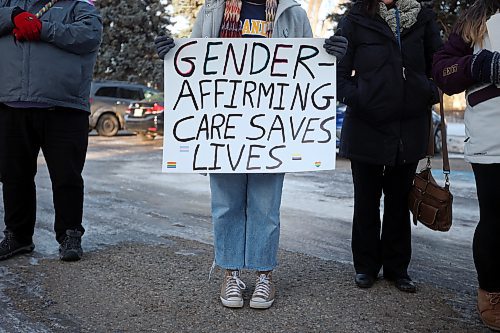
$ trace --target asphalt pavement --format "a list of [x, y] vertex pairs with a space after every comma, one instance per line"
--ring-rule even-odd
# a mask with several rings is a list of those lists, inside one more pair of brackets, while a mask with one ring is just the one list
[[[208, 178], [200, 175], [161, 175], [161, 141], [142, 142], [136, 137], [127, 135], [114, 138], [91, 137], [88, 158], [85, 170], [86, 194], [84, 224], [87, 230], [83, 243], [85, 255], [79, 263], [62, 263], [57, 258], [57, 248], [52, 229], [53, 216], [50, 183], [43, 158], [39, 158], [37, 227], [35, 233], [36, 252], [0, 263], [0, 332], [332, 332], [486, 332], [475, 311], [476, 280], [470, 248], [474, 226], [478, 216], [473, 180], [469, 167], [460, 157], [452, 159], [452, 187], [455, 197], [455, 225], [449, 233], [434, 233], [419, 226], [413, 228], [413, 256], [410, 273], [419, 286], [416, 294], [403, 293], [381, 278], [370, 290], [361, 290], [354, 285], [350, 249], [350, 227], [352, 216], [352, 185], [348, 161], [338, 160], [337, 170], [329, 172], [290, 174], [286, 176], [282, 209], [282, 233], [279, 257], [280, 264], [274, 275], [278, 293], [275, 305], [266, 311], [249, 309], [248, 302], [254, 283], [254, 272], [244, 272], [246, 306], [242, 309], [233, 310], [222, 307], [218, 298], [222, 271], [216, 270], [210, 282], [208, 276], [213, 257]], [[433, 161], [438, 177], [440, 163], [438, 158]], [[0, 219], [4, 218], [0, 205]]]

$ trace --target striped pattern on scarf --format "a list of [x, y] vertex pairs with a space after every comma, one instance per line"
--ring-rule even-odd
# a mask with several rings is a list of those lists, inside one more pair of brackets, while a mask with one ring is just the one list
[[[242, 4], [242, 0], [226, 0], [225, 10], [220, 32], [220, 38], [240, 38], [242, 35], [242, 28], [240, 22], [240, 15]], [[266, 32], [267, 38], [271, 38], [273, 32], [274, 22], [277, 10], [278, 0], [266, 0]]]
[[58, 0], [51, 0], [38, 12], [34, 15], [38, 18], [42, 18], [40, 17], [47, 12]]
[[[40, 19], [52, 6], [60, 0], [50, 0], [46, 5], [35, 14], [36, 17]], [[79, 1], [84, 2], [94, 6], [94, 0], [76, 0]]]

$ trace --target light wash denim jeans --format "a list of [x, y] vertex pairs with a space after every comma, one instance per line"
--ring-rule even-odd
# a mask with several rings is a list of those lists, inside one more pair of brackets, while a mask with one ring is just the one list
[[225, 269], [248, 269], [262, 271], [273, 270], [277, 265], [277, 254], [279, 242], [280, 226], [280, 207], [284, 174], [210, 174], [210, 180], [212, 203], [212, 217], [214, 228], [215, 264]]

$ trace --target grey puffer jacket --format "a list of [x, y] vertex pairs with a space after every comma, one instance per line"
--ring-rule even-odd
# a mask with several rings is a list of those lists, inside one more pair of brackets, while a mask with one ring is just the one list
[[[280, 0], [278, 5], [272, 38], [309, 38], [314, 36], [306, 13], [296, 1], [292, 0]], [[225, 0], [206, 0], [198, 15], [191, 34], [191, 38], [215, 38], [219, 37], [219, 33], [224, 14], [225, 6]]]
[[58, 2], [47, 12], [41, 17], [42, 28], [40, 41], [32, 42], [25, 41], [21, 42], [15, 40], [11, 33], [14, 27], [11, 18], [12, 12], [16, 6], [35, 14], [45, 2], [40, 4], [40, 0], [0, 0], [0, 50], [1, 54], [0, 65], [0, 103], [15, 102], [26, 102], [43, 103], [61, 107], [90, 111], [89, 101], [90, 87], [93, 71], [102, 34], [102, 21], [96, 8], [87, 2], [78, 0], [62, 0]]

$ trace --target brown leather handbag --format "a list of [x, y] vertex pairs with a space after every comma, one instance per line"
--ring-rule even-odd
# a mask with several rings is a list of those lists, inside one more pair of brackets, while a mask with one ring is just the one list
[[444, 112], [442, 92], [440, 90], [440, 110], [441, 120], [442, 142], [443, 173], [445, 177], [445, 182], [444, 187], [440, 186], [435, 180], [431, 172], [431, 159], [434, 154], [434, 137], [432, 128], [432, 116], [431, 123], [427, 156], [427, 163], [426, 167], [416, 174], [414, 180], [409, 196], [409, 208], [413, 216], [413, 221], [416, 226], [418, 221], [430, 229], [438, 231], [447, 231], [451, 228], [452, 222], [452, 208], [453, 196], [450, 191], [450, 184], [449, 179], [450, 169], [447, 145], [446, 132], [446, 128], [444, 120]]

